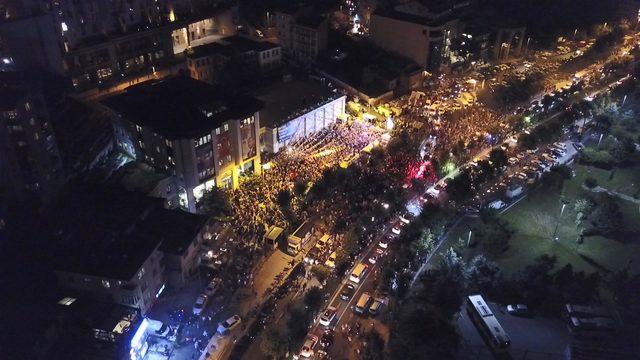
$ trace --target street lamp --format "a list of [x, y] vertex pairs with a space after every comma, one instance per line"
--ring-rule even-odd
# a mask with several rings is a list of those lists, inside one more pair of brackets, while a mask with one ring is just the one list
[[560, 215], [557, 221], [553, 234], [552, 238], [554, 241], [558, 241], [557, 231], [558, 231], [560, 220], [563, 214], [566, 204], [564, 201], [562, 204]]

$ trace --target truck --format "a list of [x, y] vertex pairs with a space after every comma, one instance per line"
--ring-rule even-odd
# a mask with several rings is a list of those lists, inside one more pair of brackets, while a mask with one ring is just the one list
[[281, 228], [276, 226], [272, 226], [266, 234], [264, 239], [266, 245], [273, 248], [273, 249], [277, 249], [278, 243], [284, 231], [285, 230]]
[[311, 238], [314, 228], [314, 224], [307, 221], [305, 221], [291, 234], [288, 237], [287, 251], [289, 254], [294, 256], [298, 254], [301, 249], [306, 245]]

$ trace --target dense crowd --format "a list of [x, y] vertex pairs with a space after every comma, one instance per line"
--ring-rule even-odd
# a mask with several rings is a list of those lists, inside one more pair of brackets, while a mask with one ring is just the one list
[[[337, 124], [304, 138], [298, 139], [291, 143], [271, 160], [269, 168], [264, 170], [262, 176], [245, 179], [240, 187], [231, 193], [231, 203], [234, 208], [236, 229], [242, 234], [263, 234], [267, 226], [274, 225], [287, 226], [287, 218], [283, 208], [277, 201], [278, 192], [287, 189], [292, 192], [295, 183], [309, 184], [315, 182], [322, 174], [325, 169], [354, 161], [366, 146], [380, 139], [383, 133], [380, 129], [365, 123], [355, 121], [352, 125]], [[291, 206], [294, 210], [297, 206], [299, 199], [293, 197]]]

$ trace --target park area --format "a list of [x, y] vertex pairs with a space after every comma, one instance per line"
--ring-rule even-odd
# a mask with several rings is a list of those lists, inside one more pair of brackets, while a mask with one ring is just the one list
[[[590, 166], [576, 164], [572, 166], [575, 176], [564, 183], [561, 189], [540, 185], [530, 191], [528, 195], [497, 217], [512, 234], [504, 252], [490, 257], [497, 262], [505, 275], [515, 275], [527, 265], [532, 264], [537, 257], [544, 254], [557, 257], [556, 267], [560, 268], [569, 263], [575, 270], [589, 272], [600, 271], [606, 273], [619, 271], [628, 266], [631, 273], [640, 273], [640, 262], [634, 261], [634, 255], [640, 251], [640, 204], [613, 196], [601, 195], [609, 198], [619, 208], [619, 228], [606, 235], [594, 235], [584, 236], [581, 245], [577, 241], [581, 230], [577, 223], [576, 201], [597, 195], [583, 186], [586, 178], [595, 178], [599, 186], [632, 197], [637, 194], [640, 184], [640, 163], [635, 163], [624, 168], [615, 168], [611, 170], [604, 170]], [[445, 242], [440, 248], [441, 253], [452, 247], [462, 249], [462, 254], [465, 259], [470, 259], [479, 254], [487, 252], [477, 242], [475, 231], [482, 228], [484, 222], [479, 218], [467, 217], [451, 230]], [[617, 216], [614, 212], [608, 216]], [[472, 231], [470, 240], [468, 231]], [[554, 240], [554, 231], [558, 239]], [[468, 241], [471, 246], [465, 247]]]

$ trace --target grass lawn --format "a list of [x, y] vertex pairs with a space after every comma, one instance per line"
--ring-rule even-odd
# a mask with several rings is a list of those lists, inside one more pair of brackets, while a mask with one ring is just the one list
[[591, 177], [596, 179], [598, 185], [607, 189], [631, 196], [640, 195], [640, 161], [638, 161], [629, 166], [621, 168], [616, 167], [612, 170], [606, 170], [590, 166], [577, 164], [573, 166], [576, 176], [567, 187], [566, 191], [569, 193], [578, 193], [581, 186], [584, 182], [584, 178]]
[[[517, 273], [539, 256], [545, 254], [557, 256], [557, 268], [570, 263], [575, 269], [587, 272], [604, 271], [615, 271], [629, 265], [632, 273], [640, 273], [640, 261], [634, 260], [635, 255], [640, 253], [640, 206], [627, 201], [615, 199], [624, 215], [624, 227], [626, 231], [616, 239], [611, 239], [600, 236], [585, 237], [583, 244], [577, 245], [576, 240], [578, 235], [575, 224], [576, 214], [574, 210], [575, 200], [586, 196], [588, 192], [581, 187], [589, 168], [592, 174], [596, 173], [606, 179], [610, 175], [602, 170], [575, 164], [576, 177], [564, 183], [564, 198], [569, 202], [560, 216], [562, 205], [560, 201], [560, 190], [539, 187], [531, 190], [528, 196], [500, 216], [509, 223], [510, 228], [515, 232], [511, 240], [507, 251], [493, 260], [497, 261], [505, 274], [509, 276]], [[432, 264], [436, 264], [447, 249], [458, 245], [460, 239], [467, 240], [469, 230], [480, 220], [472, 218], [465, 218], [453, 229], [432, 260]], [[636, 175], [630, 168], [619, 169], [611, 183], [615, 183], [616, 177], [624, 178], [637, 177], [640, 185], [640, 166], [636, 166]], [[481, 248], [477, 247], [464, 249], [463, 257], [467, 260], [483, 252]], [[558, 241], [553, 241], [553, 236], [556, 225]], [[607, 186], [605, 181], [598, 183]]]

